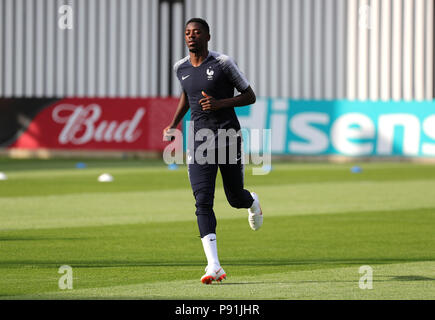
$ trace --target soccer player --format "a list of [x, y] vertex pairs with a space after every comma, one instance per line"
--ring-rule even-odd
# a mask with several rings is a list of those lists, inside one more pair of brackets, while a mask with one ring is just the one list
[[[248, 209], [248, 219], [250, 227], [254, 230], [258, 230], [264, 221], [257, 194], [244, 190], [244, 170], [242, 156], [242, 141], [240, 131], [240, 125], [233, 107], [245, 106], [252, 104], [256, 101], [256, 96], [246, 78], [232, 58], [223, 54], [207, 50], [210, 37], [210, 30], [206, 21], [199, 18], [192, 18], [185, 24], [185, 41], [189, 51], [189, 55], [174, 64], [174, 70], [183, 90], [177, 109], [169, 126], [165, 128], [163, 133], [165, 137], [169, 136], [172, 129], [176, 128], [190, 107], [193, 133], [197, 133], [202, 129], [209, 129], [214, 136], [213, 142], [219, 140], [219, 144], [214, 143], [212, 147], [204, 150], [208, 156], [210, 151], [216, 155], [211, 157], [212, 161], [202, 162], [195, 159], [188, 163], [188, 173], [195, 200], [197, 221], [204, 250], [208, 264], [201, 279], [202, 283], [209, 284], [213, 281], [219, 282], [226, 278], [226, 273], [220, 265], [217, 252], [216, 235], [216, 218], [213, 209], [216, 176], [218, 167], [222, 176], [225, 194], [231, 207]], [[198, 141], [193, 141], [193, 150], [188, 150], [188, 159], [195, 156], [197, 150], [204, 141]], [[222, 143], [222, 139], [218, 139], [221, 132], [237, 132]], [[239, 91], [240, 95], [234, 96], [234, 88]], [[235, 148], [236, 152], [232, 152], [230, 148]]]

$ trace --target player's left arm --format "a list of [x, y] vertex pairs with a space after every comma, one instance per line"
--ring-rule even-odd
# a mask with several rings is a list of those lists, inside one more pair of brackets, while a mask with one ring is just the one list
[[218, 110], [223, 108], [232, 107], [236, 107], [249, 105], [255, 103], [256, 99], [256, 95], [250, 85], [245, 90], [238, 95], [234, 97], [225, 99], [216, 99], [211, 96], [207, 95], [204, 91], [202, 93], [204, 97], [199, 101], [201, 105], [203, 110]]

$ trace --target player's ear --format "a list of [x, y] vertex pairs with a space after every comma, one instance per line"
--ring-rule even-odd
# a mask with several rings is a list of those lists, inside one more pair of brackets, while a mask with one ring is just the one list
[[211, 37], [210, 32], [207, 37], [207, 41], [210, 41]]

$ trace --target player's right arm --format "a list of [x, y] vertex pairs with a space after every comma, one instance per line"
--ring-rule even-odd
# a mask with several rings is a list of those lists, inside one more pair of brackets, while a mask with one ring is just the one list
[[176, 128], [185, 115], [189, 109], [190, 108], [187, 97], [186, 93], [183, 91], [180, 97], [179, 101], [178, 106], [174, 114], [172, 121], [163, 131], [163, 135], [165, 136], [169, 133], [168, 130]]

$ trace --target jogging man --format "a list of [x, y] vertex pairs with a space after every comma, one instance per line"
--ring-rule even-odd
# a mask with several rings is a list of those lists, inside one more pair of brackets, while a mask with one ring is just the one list
[[[185, 24], [185, 41], [189, 51], [189, 55], [174, 64], [174, 70], [183, 90], [179, 102], [178, 107], [169, 126], [165, 128], [163, 133], [167, 138], [172, 129], [176, 127], [190, 108], [192, 125], [191, 131], [194, 135], [205, 129], [212, 134], [212, 146], [208, 145], [203, 152], [197, 152], [206, 139], [193, 141], [193, 150], [188, 149], [188, 160], [195, 158], [188, 163], [188, 173], [195, 200], [197, 221], [204, 250], [208, 264], [201, 279], [202, 283], [209, 284], [213, 281], [219, 282], [226, 278], [226, 273], [220, 265], [217, 253], [216, 236], [216, 218], [213, 209], [216, 176], [218, 167], [221, 173], [225, 192], [228, 201], [233, 208], [248, 208], [248, 219], [250, 226], [253, 230], [258, 230], [264, 221], [257, 194], [244, 190], [244, 171], [242, 155], [242, 142], [239, 122], [233, 108], [252, 104], [256, 101], [256, 97], [246, 78], [231, 57], [208, 50], [208, 42], [210, 38], [209, 26], [205, 20], [198, 18], [192, 18]], [[200, 161], [194, 156], [200, 154], [208, 157], [206, 162]], [[230, 134], [223, 139], [221, 133], [236, 132], [236, 134]], [[234, 88], [241, 93], [234, 97]], [[195, 138], [190, 136], [189, 141]]]

